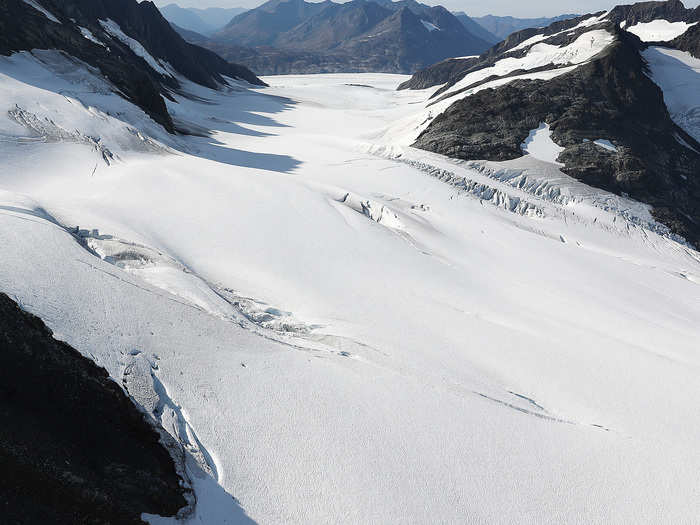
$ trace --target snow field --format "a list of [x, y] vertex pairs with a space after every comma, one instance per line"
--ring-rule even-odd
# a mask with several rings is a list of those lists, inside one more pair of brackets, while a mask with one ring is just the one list
[[[415, 118], [417, 103], [423, 110], [430, 92], [394, 92], [402, 76], [364, 74], [269, 77], [267, 90], [236, 86], [222, 94], [183, 83], [194, 96], [167, 103], [177, 121], [213, 130], [211, 137], [169, 137], [78, 66], [22, 54], [0, 60], [0, 99], [83, 136], [99, 135], [120, 158], [107, 167], [92, 147], [63, 137], [38, 143], [39, 132], [3, 116], [0, 173], [0, 287], [121, 383], [128, 368], [158, 379], [141, 390], [145, 404], [164, 403], [167, 429], [188, 429], [189, 470], [200, 502], [191, 523], [514, 523], [574, 523], [685, 522], [697, 513], [697, 418], [700, 255], [626, 217], [649, 218], [646, 207], [573, 182], [550, 163], [529, 156], [509, 163], [461, 163], [401, 146], [391, 139], [396, 124]], [[65, 229], [76, 226], [100, 231], [86, 240], [97, 256], [83, 248]], [[139, 149], [128, 142], [131, 126], [155, 149]], [[515, 213], [515, 198], [541, 208], [542, 214]], [[65, 98], [66, 78], [79, 79]], [[549, 137], [540, 131], [534, 143]]]

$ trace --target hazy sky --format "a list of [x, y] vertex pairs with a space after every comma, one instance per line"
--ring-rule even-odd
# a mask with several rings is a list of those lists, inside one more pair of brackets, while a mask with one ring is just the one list
[[[579, 13], [583, 14], [603, 10], [622, 3], [634, 3], [634, 0], [608, 1], [604, 0], [473, 0], [418, 0], [422, 3], [433, 5], [442, 5], [453, 11], [465, 11], [468, 15], [479, 16], [487, 14], [508, 15], [519, 17], [530, 17], [553, 16], [565, 13]], [[262, 4], [264, 0], [156, 0], [155, 3], [160, 6], [175, 3], [184, 7], [242, 7], [251, 8]], [[687, 7], [695, 7], [700, 4], [700, 0], [689, 0], [684, 2]]]

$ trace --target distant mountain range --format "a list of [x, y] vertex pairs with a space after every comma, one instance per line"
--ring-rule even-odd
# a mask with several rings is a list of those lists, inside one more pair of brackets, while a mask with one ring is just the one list
[[[509, 16], [500, 16], [488, 15], [480, 17], [470, 17], [466, 12], [452, 12], [472, 35], [491, 44], [496, 44], [514, 32], [529, 28], [545, 27], [555, 22], [566, 20], [580, 16], [576, 14], [566, 14], [555, 17], [545, 18], [517, 18]], [[174, 2], [159, 9], [166, 19], [182, 29], [195, 32], [208, 37], [230, 24], [233, 18], [249, 10], [241, 7], [225, 8], [209, 8], [205, 9], [190, 7], [181, 7]], [[273, 13], [275, 9], [281, 2], [269, 2], [255, 10], [260, 12]], [[318, 3], [316, 8], [311, 6], [305, 10], [307, 14], [321, 11], [329, 1]], [[291, 16], [290, 21], [302, 22], [302, 20], [297, 13]], [[392, 2], [385, 0], [377, 2], [387, 5]], [[294, 26], [287, 23], [288, 29]], [[244, 29], [245, 34], [250, 32]]]
[[395, 2], [388, 0], [355, 0], [341, 4], [330, 1], [315, 3], [298, 0], [270, 0], [259, 7], [236, 16], [222, 29], [209, 36], [192, 34], [193, 28], [175, 22], [184, 38], [213, 50], [228, 60], [245, 64], [259, 74], [339, 72], [376, 72], [409, 73], [449, 57], [482, 54], [498, 40], [462, 14], [459, 18], [441, 6], [430, 7], [411, 0]]
[[564, 14], [559, 16], [550, 18], [516, 18], [509, 16], [500, 16], [488, 15], [480, 17], [472, 17], [472, 20], [497, 39], [495, 43], [505, 39], [510, 35], [518, 31], [531, 28], [543, 28], [548, 26], [555, 22], [562, 21], [578, 17], [578, 14]]
[[187, 8], [180, 7], [176, 4], [172, 3], [160, 8], [160, 11], [167, 20], [181, 28], [199, 33], [203, 35], [209, 35], [223, 28], [236, 16], [248, 10], [240, 7], [228, 8], [210, 8], [204, 9], [191, 7]]

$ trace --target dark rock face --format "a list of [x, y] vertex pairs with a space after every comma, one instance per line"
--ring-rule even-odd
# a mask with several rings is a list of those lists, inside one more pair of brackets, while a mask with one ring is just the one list
[[[674, 231], [700, 246], [700, 153], [700, 145], [671, 120], [660, 90], [647, 75], [647, 67], [640, 53], [641, 44], [637, 38], [609, 23], [607, 29], [616, 32], [618, 40], [600, 56], [570, 73], [547, 81], [519, 80], [495, 89], [488, 89], [457, 102], [436, 118], [413, 146], [460, 159], [510, 160], [522, 156], [521, 145], [530, 131], [543, 122], [550, 124], [555, 142], [566, 149], [558, 159], [567, 164], [563, 171], [587, 184], [617, 193], [625, 192], [633, 198], [653, 206], [655, 216]], [[583, 140], [595, 140], [601, 138], [610, 140], [619, 147], [616, 154]], [[678, 137], [697, 151], [682, 145]]]
[[[162, 75], [153, 69], [126, 45], [105, 32], [99, 20], [113, 19], [127, 35], [139, 41], [152, 56], [165, 61], [190, 80], [205, 86], [214, 88], [224, 81], [223, 75], [240, 78], [256, 84], [262, 84], [247, 68], [229, 63], [210, 51], [185, 42], [165, 20], [152, 2], [139, 3], [135, 0], [42, 0], [41, 4], [62, 22], [55, 23], [21, 0], [1, 0], [0, 5], [0, 53], [7, 54], [18, 51], [37, 49], [59, 49], [95, 67], [129, 99], [139, 106], [171, 133], [175, 130], [161, 95], [169, 89], [178, 89], [178, 82], [170, 76]], [[86, 28], [108, 47], [102, 46], [83, 37], [79, 27]]]
[[673, 22], [685, 21], [691, 22], [699, 19], [693, 17], [700, 15], [700, 10], [696, 10], [686, 9], [683, 3], [679, 0], [669, 0], [665, 1], [659, 1], [643, 2], [630, 5], [623, 5], [613, 8], [608, 16], [611, 21], [618, 24], [626, 20], [628, 27], [635, 24], [649, 22], [656, 19], [663, 19]]
[[450, 57], [481, 53], [489, 47], [490, 43], [470, 33], [456, 17], [442, 7], [431, 7], [409, 0], [394, 2], [383, 0], [355, 0], [341, 5], [328, 1], [321, 3], [309, 3], [302, 0], [272, 0], [257, 8], [238, 16], [223, 30], [212, 36], [208, 42], [199, 42], [228, 59], [247, 64], [262, 73], [311, 73], [344, 71], [349, 72], [412, 72], [434, 62]]
[[471, 58], [467, 59], [448, 59], [416, 72], [409, 80], [399, 85], [397, 90], [412, 89], [419, 90], [450, 82], [454, 78], [461, 76], [465, 71], [469, 71], [473, 66], [479, 62], [479, 58]]
[[7, 524], [140, 524], [142, 512], [171, 517], [187, 505], [186, 494], [171, 457], [159, 441], [159, 435], [135, 405], [105, 371], [64, 343], [57, 341], [41, 320], [23, 311], [4, 294], [0, 294], [0, 413], [3, 423], [0, 428], [0, 521]]
[[[670, 42], [670, 46], [677, 49], [688, 52], [696, 58], [700, 58], [700, 24], [696, 24], [688, 29], [684, 34]], [[693, 14], [693, 18], [696, 20], [700, 20], [700, 7], [698, 7]]]

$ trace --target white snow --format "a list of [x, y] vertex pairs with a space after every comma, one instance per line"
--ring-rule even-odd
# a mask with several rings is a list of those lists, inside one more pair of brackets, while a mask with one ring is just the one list
[[654, 82], [662, 89], [665, 103], [674, 122], [700, 142], [700, 60], [683, 51], [658, 47], [651, 47], [642, 53], [649, 64]]
[[492, 66], [471, 73], [467, 75], [450, 89], [452, 93], [492, 76], [502, 77], [518, 70], [529, 70], [545, 66], [578, 65], [586, 62], [597, 55], [614, 41], [614, 36], [606, 30], [593, 30], [582, 34], [571, 44], [561, 47], [545, 43], [539, 43], [532, 46], [524, 57], [520, 58], [509, 57], [501, 59]]
[[84, 27], [80, 26], [78, 26], [80, 31], [84, 38], [85, 38], [103, 47], [107, 47], [105, 44], [95, 37], [93, 33], [88, 29]]
[[56, 23], [61, 24], [60, 20], [42, 6], [35, 0], [23, 0], [24, 3], [32, 7], [37, 10], [43, 14], [51, 21]]
[[561, 166], [565, 164], [558, 163], [557, 159], [559, 155], [565, 148], [559, 146], [551, 139], [551, 130], [549, 125], [545, 123], [541, 123], [539, 127], [530, 131], [529, 135], [522, 145], [523, 151], [534, 158]]
[[421, 22], [424, 27], [430, 32], [436, 31], [440, 31], [440, 28], [432, 23], [421, 19]]
[[[593, 141], [594, 143], [595, 144], [609, 151], [614, 152], [618, 152], [618, 151], [617, 147], [612, 144], [612, 142], [607, 139], [598, 139]], [[585, 143], [588, 140], [584, 140]]]
[[559, 36], [566, 33], [571, 33], [580, 29], [593, 26], [603, 21], [606, 15], [599, 16], [593, 16], [585, 19], [575, 26], [549, 35], [542, 33], [537, 34], [514, 47], [507, 52], [512, 52], [529, 47], [539, 42]]
[[[181, 81], [194, 96], [167, 103], [177, 122], [210, 128], [212, 137], [171, 137], [81, 65], [50, 52], [0, 57], [0, 248], [0, 290], [43, 319], [61, 337], [106, 368], [120, 385], [128, 368], [130, 391], [147, 408], [157, 398], [169, 401], [159, 420], [187, 449], [187, 466], [200, 502], [188, 523], [477, 523], [685, 523], [700, 513], [697, 497], [698, 367], [700, 254], [671, 239], [644, 206], [568, 179], [555, 165], [528, 156], [508, 163], [460, 163], [393, 143], [392, 127], [424, 110], [430, 92], [395, 92], [404, 76], [371, 74], [267, 77], [270, 88], [215, 92]], [[84, 136], [99, 136], [120, 158], [107, 167]], [[60, 225], [100, 231], [86, 240], [98, 256], [86, 250]], [[37, 118], [9, 118], [17, 104]], [[173, 522], [147, 515], [152, 524]]]
[[98, 21], [107, 33], [116, 38], [126, 45], [138, 56], [142, 57], [154, 71], [165, 76], [171, 76], [171, 74], [160, 62], [149, 53], [139, 41], [125, 34], [120, 27], [118, 23], [110, 19]]
[[661, 42], [670, 41], [682, 35], [691, 27], [698, 22], [689, 24], [685, 22], [672, 22], [662, 19], [658, 19], [645, 23], [638, 23], [625, 29], [635, 35], [645, 42]]

